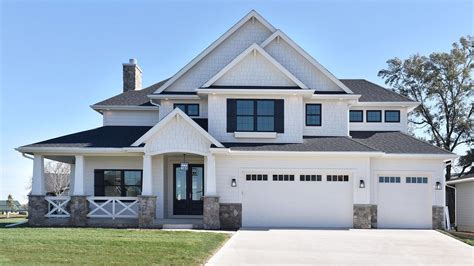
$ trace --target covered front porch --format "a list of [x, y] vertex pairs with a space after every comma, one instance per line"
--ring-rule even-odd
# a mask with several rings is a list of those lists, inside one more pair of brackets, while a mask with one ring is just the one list
[[[55, 225], [133, 227], [158, 228], [168, 224], [184, 224], [211, 229], [219, 229], [219, 202], [217, 197], [215, 156], [211, 152], [211, 146], [224, 147], [200, 126], [179, 109], [175, 109], [152, 128], [117, 128], [86, 131], [18, 148], [20, 152], [32, 155], [33, 165], [32, 191], [29, 197], [30, 224], [36, 226]], [[68, 194], [60, 197], [46, 196], [44, 165], [45, 158], [71, 164], [71, 174]], [[82, 147], [66, 147], [75, 143], [76, 139], [80, 139]], [[82, 143], [85, 139], [91, 139], [90, 143]], [[123, 143], [116, 147], [119, 141]]]

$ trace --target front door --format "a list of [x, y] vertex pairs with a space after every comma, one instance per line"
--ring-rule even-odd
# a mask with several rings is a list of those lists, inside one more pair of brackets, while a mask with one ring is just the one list
[[190, 164], [187, 170], [182, 170], [179, 164], [173, 164], [174, 174], [174, 196], [173, 215], [202, 215], [203, 213], [204, 178], [204, 165]]

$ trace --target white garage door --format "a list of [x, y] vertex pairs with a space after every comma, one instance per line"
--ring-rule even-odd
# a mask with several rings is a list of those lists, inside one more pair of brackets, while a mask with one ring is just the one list
[[244, 183], [242, 199], [242, 227], [322, 227], [345, 228], [352, 227], [352, 179], [349, 174], [295, 173], [282, 173], [256, 174], [248, 173], [244, 174]]
[[431, 178], [424, 176], [409, 176], [395, 175], [387, 176], [378, 176], [378, 228], [432, 228], [432, 183]]

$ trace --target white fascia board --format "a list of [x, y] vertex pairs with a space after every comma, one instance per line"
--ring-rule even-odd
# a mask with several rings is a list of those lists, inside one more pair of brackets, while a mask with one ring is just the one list
[[437, 159], [442, 160], [455, 159], [459, 157], [459, 155], [455, 154], [397, 154], [393, 153], [388, 154], [386, 153], [382, 156], [385, 158], [404, 159]]
[[108, 110], [133, 110], [131, 111], [138, 110], [151, 110], [151, 111], [155, 110], [159, 110], [160, 109], [156, 106], [140, 106], [126, 105], [120, 106], [122, 105], [91, 105], [90, 107], [95, 110], [97, 111]]
[[458, 180], [454, 179], [455, 180], [450, 180], [446, 182], [448, 185], [461, 183], [470, 182], [474, 182], [474, 177], [469, 177], [471, 178], [466, 178]]
[[87, 154], [102, 155], [100, 154], [109, 155], [132, 155], [133, 153], [142, 154], [144, 151], [143, 147], [137, 147], [115, 148], [93, 148], [71, 147], [20, 147], [15, 149], [19, 152], [24, 153], [31, 153], [49, 155], [68, 155]]
[[166, 100], [171, 99], [190, 99], [192, 100], [199, 99], [201, 98], [197, 95], [189, 95], [171, 94], [165, 94], [167, 95], [159, 94], [151, 94], [147, 96], [152, 99], [162, 99]]
[[281, 30], [277, 30], [261, 44], [261, 47], [265, 48], [268, 44], [276, 38], [279, 37], [286, 41], [289, 45], [293, 48], [307, 60], [330, 79], [334, 82], [343, 90], [348, 93], [354, 93], [322, 65], [315, 59], [297, 44], [283, 32]]
[[282, 73], [288, 78], [292, 81], [298, 86], [303, 89], [307, 89], [308, 87], [278, 62], [270, 55], [265, 51], [258, 45], [258, 44], [254, 43], [245, 50], [235, 58], [226, 66], [222, 69], [215, 75], [202, 85], [202, 87], [209, 87], [231, 69], [244, 59], [245, 57], [253, 52], [257, 52], [260, 54], [273, 65]]
[[162, 128], [171, 121], [174, 117], [179, 116], [181, 117], [206, 138], [213, 144], [219, 147], [223, 147], [223, 145], [213, 137], [193, 120], [180, 109], [176, 107], [173, 111], [166, 116], [153, 127], [137, 140], [131, 146], [138, 146], [145, 142], [158, 132]]
[[393, 107], [391, 106], [398, 107], [416, 107], [421, 104], [418, 102], [360, 102], [355, 103], [354, 106], [358, 106], [362, 107], [366, 106], [370, 107], [375, 106], [388, 106]]
[[247, 95], [312, 95], [314, 92], [314, 90], [310, 90], [288, 89], [204, 89], [197, 89], [197, 94], [205, 94], [234, 95], [232, 94], [238, 95], [242, 95], [240, 94]]
[[310, 98], [313, 99], [330, 99], [347, 100], [357, 100], [362, 96], [358, 94], [312, 94], [314, 95]]
[[358, 157], [363, 156], [374, 157], [378, 157], [383, 156], [384, 153], [380, 152], [315, 152], [293, 151], [237, 151], [226, 148], [211, 148], [210, 151], [214, 154], [236, 155], [249, 156], [286, 156], [290, 157], [305, 156], [313, 156], [336, 157]]
[[253, 18], [255, 18], [272, 32], [276, 30], [273, 25], [272, 25], [267, 21], [259, 14], [254, 10], [252, 10], [221, 36], [209, 46], [190, 62], [186, 65], [180, 70], [156, 91], [154, 93], [160, 93], [166, 89], [185, 73], [191, 69], [195, 65], [229, 37], [243, 25], [248, 21]]

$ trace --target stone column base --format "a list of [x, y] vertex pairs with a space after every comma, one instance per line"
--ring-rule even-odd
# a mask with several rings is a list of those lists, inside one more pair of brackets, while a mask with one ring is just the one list
[[445, 229], [445, 215], [444, 206], [432, 206], [432, 229], [441, 229], [439, 230]]
[[204, 198], [203, 219], [203, 225], [204, 229], [220, 229], [220, 223], [219, 210], [220, 212], [219, 198], [215, 196], [205, 196]]
[[354, 204], [353, 207], [353, 228], [358, 229], [372, 229], [377, 228], [377, 205], [367, 204]]
[[79, 227], [83, 227], [87, 226], [87, 215], [89, 211], [88, 201], [87, 200], [87, 196], [70, 196], [70, 200], [69, 205], [70, 214], [69, 225]]
[[238, 203], [221, 203], [220, 206], [219, 214], [220, 218], [220, 225], [221, 229], [230, 229], [234, 230], [240, 228], [242, 224], [242, 204]]
[[28, 222], [29, 226], [46, 226], [47, 224], [47, 219], [45, 216], [48, 212], [48, 204], [45, 199], [45, 196], [41, 195], [29, 195], [28, 198], [29, 198], [28, 209]]
[[153, 227], [153, 224], [155, 220], [156, 214], [156, 201], [157, 197], [155, 196], [138, 196], [139, 201], [138, 216], [138, 227], [141, 228], [149, 228]]

